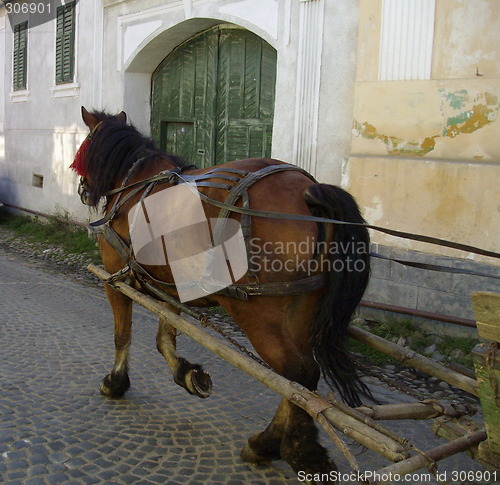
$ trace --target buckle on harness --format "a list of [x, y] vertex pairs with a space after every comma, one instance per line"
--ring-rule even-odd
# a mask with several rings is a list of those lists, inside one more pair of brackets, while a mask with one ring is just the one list
[[123, 268], [110, 276], [105, 281], [109, 286], [114, 287], [116, 282], [124, 282], [129, 285], [134, 277], [132, 269], [128, 265]]
[[90, 206], [90, 189], [86, 178], [82, 176], [81, 175], [80, 179], [77, 192], [80, 197], [81, 201], [84, 205]]

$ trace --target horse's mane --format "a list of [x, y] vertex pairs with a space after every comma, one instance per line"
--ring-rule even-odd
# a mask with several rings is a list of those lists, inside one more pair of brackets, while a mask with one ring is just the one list
[[93, 135], [91, 142], [85, 154], [85, 170], [91, 180], [90, 195], [89, 202], [92, 207], [96, 207], [103, 196], [116, 185], [117, 181], [123, 178], [135, 162], [141, 159], [139, 164], [135, 169], [139, 170], [146, 165], [158, 164], [159, 170], [161, 160], [167, 160], [175, 166], [180, 167], [184, 165], [182, 159], [176, 156], [168, 154], [157, 148], [153, 140], [141, 134], [133, 125], [129, 125], [121, 121], [116, 117], [103, 112], [95, 112], [90, 113], [101, 122], [98, 128]]

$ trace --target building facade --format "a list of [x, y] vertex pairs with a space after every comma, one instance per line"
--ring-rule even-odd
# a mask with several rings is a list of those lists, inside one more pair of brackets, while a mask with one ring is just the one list
[[[82, 0], [61, 5], [54, 19], [33, 27], [33, 14], [11, 25], [5, 7], [0, 7], [0, 157], [0, 201], [48, 213], [61, 212], [83, 221], [90, 216], [76, 195], [77, 177], [67, 168], [86, 133], [80, 115], [80, 106], [113, 112], [125, 110], [131, 122], [165, 148], [202, 167], [245, 156], [271, 156], [305, 167], [321, 181], [344, 186], [357, 198], [369, 223], [496, 250], [500, 239], [499, 172], [500, 153], [499, 84], [500, 56], [498, 49], [500, 3], [492, 0]], [[376, 260], [368, 299], [461, 316], [472, 317], [468, 293], [472, 289], [498, 289], [497, 279], [450, 274], [428, 275], [388, 261]], [[446, 266], [460, 266], [499, 276], [496, 260], [374, 233], [373, 239], [380, 254], [401, 259], [421, 258]]]

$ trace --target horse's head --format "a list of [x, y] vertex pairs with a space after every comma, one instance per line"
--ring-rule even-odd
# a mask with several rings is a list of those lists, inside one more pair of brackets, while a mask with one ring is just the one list
[[90, 166], [89, 153], [93, 138], [103, 124], [109, 121], [126, 125], [127, 117], [126, 113], [122, 111], [117, 116], [109, 115], [103, 112], [89, 112], [82, 106], [81, 110], [82, 114], [82, 118], [85, 124], [89, 129], [89, 133], [81, 145], [76, 154], [73, 162], [70, 166], [80, 177], [78, 192], [84, 204], [93, 206], [97, 205], [95, 198], [91, 196], [91, 191], [93, 174]]
[[103, 112], [89, 112], [82, 106], [82, 119], [90, 131], [77, 153], [74, 161], [71, 166], [81, 177], [79, 192], [82, 202], [93, 207], [97, 207], [101, 198], [109, 196], [112, 189], [118, 187], [131, 173], [138, 174], [146, 166], [150, 169], [164, 170], [173, 167], [182, 167], [183, 163], [181, 159], [157, 149], [153, 140], [143, 135], [133, 126], [127, 123], [127, 116], [123, 111], [114, 116]]

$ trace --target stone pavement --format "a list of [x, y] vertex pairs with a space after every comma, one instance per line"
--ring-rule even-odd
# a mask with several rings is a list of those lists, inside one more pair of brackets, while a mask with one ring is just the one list
[[[250, 467], [240, 460], [239, 452], [248, 437], [266, 426], [280, 400], [277, 395], [185, 337], [179, 337], [179, 348], [182, 354], [193, 362], [202, 363], [211, 374], [214, 384], [213, 396], [204, 400], [189, 395], [172, 381], [169, 370], [155, 347], [156, 319], [141, 307], [135, 310], [130, 374], [132, 387], [123, 400], [108, 400], [99, 394], [100, 379], [111, 369], [114, 352], [111, 314], [101, 286], [91, 287], [62, 275], [54, 274], [0, 249], [0, 482], [7, 485], [78, 484], [260, 484], [271, 485], [300, 483], [285, 463], [278, 461], [269, 466]], [[426, 422], [403, 421], [391, 427], [425, 449], [444, 443], [433, 436]], [[441, 472], [483, 470], [464, 453], [442, 463]], [[405, 402], [413, 400], [370, 379], [370, 384], [376, 396], [386, 402]], [[357, 456], [363, 469], [377, 469], [389, 463], [367, 451]], [[330, 443], [331, 454], [343, 472], [350, 472], [345, 460]], [[405, 483], [437, 483], [426, 481], [424, 470]]]

